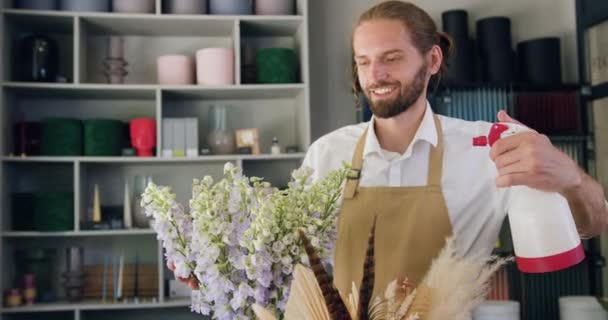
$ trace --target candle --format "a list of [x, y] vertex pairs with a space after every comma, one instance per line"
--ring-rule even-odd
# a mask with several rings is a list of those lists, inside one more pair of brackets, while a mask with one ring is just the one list
[[102, 303], [104, 303], [106, 302], [107, 290], [107, 278], [108, 260], [108, 256], [104, 256], [104, 264], [102, 276]]
[[123, 279], [124, 259], [124, 255], [121, 254], [120, 259], [119, 265], [118, 282], [118, 286], [117, 295], [118, 299], [122, 299], [122, 295]]

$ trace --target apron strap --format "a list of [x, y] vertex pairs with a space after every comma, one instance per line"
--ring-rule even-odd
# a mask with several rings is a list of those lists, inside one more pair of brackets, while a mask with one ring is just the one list
[[437, 115], [433, 115], [435, 125], [437, 133], [437, 142], [436, 147], [431, 147], [429, 159], [428, 173], [427, 184], [430, 186], [441, 186], [442, 169], [443, 161], [443, 132], [440, 120]]
[[344, 190], [343, 197], [347, 199], [353, 198], [356, 192], [360, 180], [362, 167], [363, 163], [363, 152], [368, 129], [367, 127], [364, 132], [359, 139], [352, 159], [350, 172], [348, 173]]
[[[440, 121], [437, 115], [433, 115], [435, 125], [437, 133], [437, 146], [431, 148], [429, 159], [428, 178], [427, 185], [440, 186], [441, 184], [443, 157], [443, 133]], [[355, 194], [359, 184], [363, 162], [363, 152], [368, 129], [367, 127], [359, 139], [352, 159], [350, 172], [348, 173], [344, 191], [343, 197], [347, 199], [353, 198]]]

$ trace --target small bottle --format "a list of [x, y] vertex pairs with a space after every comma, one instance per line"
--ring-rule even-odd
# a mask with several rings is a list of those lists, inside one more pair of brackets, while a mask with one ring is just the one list
[[273, 137], [272, 142], [271, 150], [271, 154], [275, 155], [277, 154], [281, 154], [281, 148], [279, 144], [278, 139], [277, 137]]

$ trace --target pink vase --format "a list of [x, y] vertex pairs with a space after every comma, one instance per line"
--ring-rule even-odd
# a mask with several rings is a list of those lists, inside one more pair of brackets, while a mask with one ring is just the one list
[[149, 118], [139, 118], [137, 119], [133, 119], [130, 123], [130, 129], [131, 143], [133, 147], [137, 150], [137, 157], [153, 157], [153, 149], [156, 145], [156, 120]]
[[196, 51], [196, 65], [197, 83], [203, 85], [230, 85], [234, 84], [234, 53], [232, 49], [226, 48], [207, 48]]
[[255, 0], [255, 14], [260, 15], [294, 15], [294, 0]]
[[194, 80], [194, 63], [191, 57], [184, 55], [164, 55], [157, 58], [157, 75], [159, 84], [168, 85], [186, 85], [193, 84]]

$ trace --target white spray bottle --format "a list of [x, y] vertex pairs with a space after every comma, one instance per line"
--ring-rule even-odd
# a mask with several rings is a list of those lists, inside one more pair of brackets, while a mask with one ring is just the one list
[[[508, 214], [517, 265], [522, 272], [533, 273], [553, 272], [567, 268], [580, 263], [586, 256], [572, 215], [567, 200], [559, 193], [542, 191], [523, 186], [512, 186], [510, 192]], [[492, 126], [488, 135], [474, 138], [473, 146], [492, 146], [498, 139], [531, 130], [526, 126], [510, 123], [497, 123]]]

